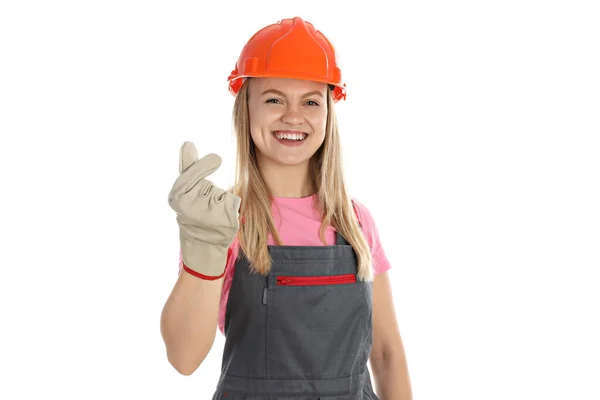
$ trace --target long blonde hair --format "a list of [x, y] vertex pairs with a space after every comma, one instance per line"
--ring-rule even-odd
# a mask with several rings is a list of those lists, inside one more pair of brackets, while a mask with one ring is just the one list
[[[235, 139], [237, 144], [235, 181], [232, 191], [241, 198], [240, 216], [241, 222], [238, 237], [240, 247], [256, 272], [266, 276], [270, 269], [272, 261], [268, 249], [268, 232], [272, 235], [276, 245], [282, 245], [282, 241], [276, 228], [271, 213], [271, 196], [258, 168], [255, 145], [251, 139], [248, 100], [248, 78], [236, 96], [232, 114]], [[335, 113], [332, 93], [329, 89], [327, 102], [328, 112], [324, 142], [311, 159], [309, 165], [309, 176], [316, 195], [315, 207], [322, 217], [319, 233], [322, 243], [326, 246], [325, 231], [329, 224], [342, 235], [354, 249], [358, 263], [358, 280], [373, 281], [373, 273], [371, 252], [356, 218], [352, 202], [345, 185], [337, 118]]]

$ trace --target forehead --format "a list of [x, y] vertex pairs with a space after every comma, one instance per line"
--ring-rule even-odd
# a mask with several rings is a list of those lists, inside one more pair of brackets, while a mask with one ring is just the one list
[[308, 80], [304, 80], [285, 78], [252, 78], [249, 87], [250, 93], [254, 93], [259, 95], [266, 90], [272, 89], [277, 90], [290, 95], [301, 95], [307, 92], [315, 91], [319, 91], [324, 94], [326, 94], [327, 84]]

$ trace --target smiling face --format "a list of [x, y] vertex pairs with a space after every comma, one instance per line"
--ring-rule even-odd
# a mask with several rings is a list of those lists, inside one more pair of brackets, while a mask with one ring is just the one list
[[251, 136], [256, 148], [259, 163], [280, 164], [288, 166], [306, 164], [324, 142], [328, 112], [327, 107], [327, 84], [304, 80], [280, 78], [254, 78], [249, 82], [248, 101]]

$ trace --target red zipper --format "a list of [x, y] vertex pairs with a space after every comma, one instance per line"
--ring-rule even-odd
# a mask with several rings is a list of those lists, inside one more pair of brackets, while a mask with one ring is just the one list
[[324, 276], [277, 276], [277, 285], [284, 286], [299, 286], [322, 285], [353, 283], [357, 281], [355, 274], [342, 274], [344, 275]]

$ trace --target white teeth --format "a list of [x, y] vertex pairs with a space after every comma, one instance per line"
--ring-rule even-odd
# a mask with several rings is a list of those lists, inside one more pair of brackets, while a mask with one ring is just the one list
[[280, 133], [276, 133], [275, 136], [279, 139], [301, 140], [303, 140], [307, 135], [303, 133], [298, 134]]

